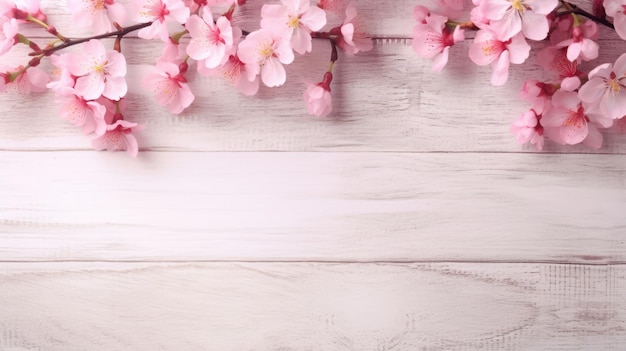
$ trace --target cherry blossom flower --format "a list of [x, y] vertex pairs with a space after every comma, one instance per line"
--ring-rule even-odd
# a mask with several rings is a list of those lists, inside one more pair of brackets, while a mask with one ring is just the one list
[[60, 116], [77, 126], [82, 127], [83, 134], [88, 134], [93, 132], [97, 135], [102, 135], [105, 133], [107, 125], [104, 118], [105, 117], [106, 109], [103, 105], [95, 101], [89, 101], [77, 95], [73, 94], [74, 90], [70, 88], [66, 88], [67, 92], [64, 94], [60, 111]]
[[578, 69], [579, 64], [577, 60], [571, 61], [567, 58], [567, 48], [561, 48], [554, 46], [548, 46], [541, 50], [537, 54], [537, 62], [542, 68], [548, 72], [558, 72], [559, 78], [572, 77], [584, 74]]
[[185, 5], [182, 0], [139, 0], [135, 3], [135, 20], [141, 23], [148, 22], [153, 22], [150, 26], [141, 29], [138, 33], [139, 37], [145, 39], [152, 39], [158, 37], [164, 42], [169, 41], [169, 35], [167, 26], [167, 22], [171, 21], [175, 21], [181, 24], [185, 24], [190, 15], [190, 10]]
[[531, 49], [523, 35], [519, 33], [509, 40], [505, 42], [498, 40], [496, 33], [489, 28], [485, 28], [478, 31], [469, 50], [469, 56], [472, 61], [478, 65], [484, 65], [491, 64], [493, 69], [491, 81], [492, 85], [496, 86], [503, 85], [507, 80], [509, 75], [508, 71], [509, 63], [520, 64], [524, 62], [528, 57]]
[[532, 108], [524, 113], [513, 122], [510, 128], [510, 132], [516, 135], [516, 142], [519, 144], [524, 144], [530, 142], [537, 150], [541, 151], [544, 146], [544, 129], [540, 122], [541, 118]]
[[488, 25], [490, 22], [490, 20], [484, 16], [479, 5], [480, 3], [476, 1], [474, 1], [474, 3], [475, 7], [473, 7], [470, 13], [470, 19], [478, 28], [482, 28], [484, 25]]
[[286, 80], [286, 73], [283, 64], [290, 64], [295, 58], [288, 39], [277, 35], [267, 30], [262, 29], [251, 33], [239, 44], [238, 55], [241, 61], [246, 64], [246, 70], [248, 74], [248, 80], [252, 81], [254, 76], [260, 73], [262, 82], [269, 87], [281, 86]]
[[626, 0], [604, 0], [604, 8], [606, 12], [606, 15], [613, 17], [613, 25], [614, 23], [616, 33], [623, 39], [626, 40], [626, 13], [625, 15], [626, 7]]
[[549, 109], [552, 96], [557, 89], [554, 85], [534, 80], [526, 80], [520, 93], [520, 98], [531, 103], [532, 109], [539, 115], [540, 115]]
[[94, 149], [99, 150], [107, 150], [111, 151], [122, 150], [126, 150], [129, 155], [133, 157], [136, 157], [138, 153], [138, 144], [136, 138], [132, 133], [139, 131], [143, 128], [136, 123], [123, 120], [124, 119], [119, 119], [110, 125], [107, 124], [106, 131], [103, 135], [93, 138], [91, 142]]
[[95, 34], [100, 34], [112, 31], [113, 27], [112, 23], [115, 22], [122, 25], [125, 19], [125, 10], [123, 5], [112, 0], [67, 0], [67, 7], [72, 13], [72, 19], [74, 24], [81, 27], [91, 27]]
[[332, 97], [330, 91], [330, 84], [332, 80], [332, 72], [326, 72], [322, 81], [322, 82], [315, 84], [309, 84], [303, 95], [305, 101], [307, 105], [308, 113], [320, 117], [326, 117], [332, 110]]
[[574, 90], [581, 84], [577, 77], [573, 79], [578, 80], [577, 84], [571, 85], [567, 88], [563, 87], [553, 94], [552, 101], [552, 106], [550, 110], [545, 113], [541, 123], [546, 127], [559, 127], [559, 137], [555, 141], [571, 145], [583, 142], [586, 145], [593, 148], [597, 148], [601, 147], [602, 141], [602, 135], [598, 129], [598, 125], [601, 127], [610, 127], [612, 120], [600, 115], [589, 115], [586, 110], [577, 94]]
[[99, 40], [91, 40], [84, 43], [82, 52], [73, 54], [69, 59], [69, 69], [71, 74], [77, 77], [75, 88], [78, 94], [88, 100], [92, 100], [96, 99], [101, 95], [113, 100], [118, 100], [126, 94], [127, 88], [125, 77], [127, 69], [125, 57], [120, 53], [116, 51], [111, 51], [107, 52], [103, 45]]
[[373, 47], [373, 42], [363, 29], [363, 24], [356, 20], [357, 14], [358, 14], [356, 9], [352, 3], [350, 3], [345, 10], [346, 17], [340, 28], [341, 36], [337, 42], [338, 46], [345, 52], [353, 55], [359, 52], [363, 52], [371, 50]]
[[487, 19], [491, 20], [491, 26], [498, 35], [499, 39], [504, 40], [508, 40], [521, 31], [526, 38], [533, 40], [542, 40], [547, 36], [549, 29], [549, 23], [546, 16], [554, 10], [558, 4], [558, 0], [482, 0], [479, 5], [481, 12]]
[[614, 65], [608, 63], [598, 66], [589, 73], [589, 80], [579, 89], [579, 96], [581, 100], [590, 105], [598, 104], [601, 112], [613, 119], [621, 118], [626, 116], [626, 54], [622, 54], [616, 61]]
[[15, 93], [27, 95], [33, 92], [42, 92], [46, 90], [46, 85], [49, 80], [49, 76], [42, 70], [37, 67], [31, 67], [25, 70], [23, 66], [19, 66], [13, 69], [5, 69], [4, 67], [0, 67], [0, 74], [0, 78], [5, 78], [0, 80], [0, 93], [8, 92], [9, 93]]
[[434, 0], [433, 2], [439, 12], [443, 14], [449, 18], [458, 18], [463, 15], [464, 5], [464, 0]]
[[[51, 62], [56, 68], [52, 72], [52, 79], [54, 79], [47, 84], [47, 88], [51, 89], [60, 95], [64, 94], [68, 91], [64, 88], [73, 88], [75, 84], [76, 78], [70, 72], [69, 68], [71, 55], [66, 53], [67, 54], [55, 55], [50, 55]], [[74, 94], [74, 90], [72, 89], [72, 94]]]
[[428, 58], [433, 58], [433, 71], [438, 72], [442, 70], [447, 63], [449, 54], [449, 48], [456, 43], [464, 40], [464, 31], [457, 25], [452, 32], [446, 25], [447, 17], [431, 13], [414, 27], [412, 46], [415, 52], [419, 55]]
[[567, 47], [567, 57], [569, 61], [575, 61], [579, 59], [589, 61], [598, 58], [599, 46], [592, 38], [597, 38], [598, 34], [598, 28], [596, 22], [588, 21], [580, 25], [573, 27], [571, 37], [556, 44], [557, 47]]
[[208, 68], [214, 68], [224, 63], [228, 58], [233, 48], [234, 38], [241, 36], [241, 30], [231, 27], [231, 23], [226, 17], [222, 16], [214, 23], [212, 12], [208, 6], [203, 7], [203, 18], [196, 15], [191, 16], [186, 23], [186, 28], [192, 37], [186, 50], [188, 55], [195, 60], [203, 60], [203, 64]]
[[[188, 45], [188, 41], [182, 42], [176, 42], [170, 38], [171, 39], [164, 43], [163, 48], [161, 52], [161, 55], [157, 61], [172, 62], [182, 62], [187, 55], [186, 49]], [[203, 64], [198, 66], [204, 66]]]
[[4, 16], [0, 16], [0, 56], [4, 54], [9, 51], [16, 42], [15, 38], [18, 32], [19, 28], [18, 21], [14, 18], [8, 18]]
[[155, 94], [157, 103], [162, 106], [166, 107], [170, 113], [179, 114], [193, 102], [195, 97], [191, 91], [184, 76], [185, 72], [181, 72], [179, 66], [170, 62], [158, 62], [157, 64], [144, 80], [144, 86]]
[[203, 75], [212, 76], [219, 76], [231, 84], [242, 93], [249, 96], [255, 95], [258, 91], [259, 87], [259, 79], [257, 74], [251, 77], [247, 74], [246, 65], [239, 59], [237, 55], [230, 55], [228, 60], [225, 64], [214, 69], [208, 69], [203, 65], [198, 65], [198, 72]]
[[[41, 11], [40, 4], [40, 0], [5, 0], [0, 2], [0, 16], [4, 15], [9, 18], [14, 18], [15, 9], [16, 10], [22, 11], [44, 22], [45, 22], [47, 18], [45, 14]], [[19, 22], [25, 22], [25, 19], [18, 19]]]
[[275, 32], [280, 36], [284, 36], [291, 41], [291, 45], [294, 51], [300, 54], [312, 51], [312, 38], [310, 32], [322, 29], [326, 23], [326, 12], [317, 6], [311, 6], [310, 0], [281, 0], [282, 4], [263, 4], [261, 15], [261, 28]]

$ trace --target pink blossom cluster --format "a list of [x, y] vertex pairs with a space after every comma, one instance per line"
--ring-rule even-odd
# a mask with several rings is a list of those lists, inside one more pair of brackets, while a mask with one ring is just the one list
[[[156, 39], [163, 43], [163, 51], [143, 80], [143, 86], [154, 94], [156, 102], [174, 114], [180, 114], [193, 103], [195, 96], [187, 80], [193, 70], [201, 75], [222, 77], [245, 95], [255, 95], [262, 85], [269, 88], [282, 86], [288, 80], [286, 67], [299, 56], [312, 52], [312, 39], [327, 40], [330, 45], [330, 64], [319, 83], [308, 85], [302, 95], [310, 114], [318, 116], [328, 116], [332, 110], [331, 84], [333, 67], [338, 58], [339, 50], [351, 55], [372, 49], [373, 45], [353, 5], [342, 0], [284, 0], [263, 4], [260, 15], [259, 28], [248, 32], [237, 25], [234, 14], [246, 0], [134, 0], [128, 7], [114, 0], [67, 0], [67, 7], [72, 13], [74, 25], [92, 30], [94, 37], [69, 39], [47, 23], [47, 18], [39, 8], [39, 0], [0, 0], [0, 56], [19, 44], [28, 45], [31, 50], [28, 64], [17, 67], [0, 66], [0, 92], [32, 93], [53, 89], [61, 105], [60, 116], [80, 127], [85, 134], [93, 135], [92, 144], [96, 149], [123, 150], [134, 156], [138, 153], [138, 145], [133, 133], [143, 127], [124, 119], [128, 86], [126, 80], [127, 62], [122, 50], [122, 38], [135, 30], [140, 38], [148, 40]], [[40, 26], [56, 38], [45, 46], [40, 46], [19, 32], [22, 22]], [[43, 58], [50, 58], [55, 69], [50, 75], [37, 67]], [[113, 48], [106, 48], [104, 38], [115, 38]], [[71, 47], [80, 48], [76, 50], [60, 51]]]
[[[414, 16], [417, 23], [413, 30], [413, 47], [418, 55], [433, 59], [433, 70], [440, 71], [447, 65], [450, 47], [466, 38], [466, 32], [475, 32], [468, 53], [470, 60], [479, 66], [492, 65], [491, 85], [500, 86], [508, 81], [510, 64], [523, 64], [529, 59], [531, 52], [529, 41], [541, 41], [547, 44], [536, 53], [537, 62], [549, 73], [559, 78], [555, 81], [526, 80], [521, 92], [521, 98], [529, 102], [532, 106], [513, 122], [510, 129], [520, 144], [530, 143], [539, 150], [543, 149], [545, 137], [558, 144], [572, 145], [581, 143], [592, 148], [601, 148], [603, 139], [602, 131], [612, 127], [615, 121], [626, 117], [626, 54], [621, 56], [613, 63], [604, 63], [586, 72], [581, 68], [584, 62], [596, 60], [599, 55], [599, 46], [597, 42], [599, 35], [598, 23], [613, 28], [622, 39], [626, 39], [626, 0], [596, 0], [593, 14], [563, 0], [472, 0], [470, 9], [466, 9], [464, 0], [438, 0], [430, 7], [418, 6], [414, 7]], [[464, 15], [469, 17], [466, 21], [460, 20]]]

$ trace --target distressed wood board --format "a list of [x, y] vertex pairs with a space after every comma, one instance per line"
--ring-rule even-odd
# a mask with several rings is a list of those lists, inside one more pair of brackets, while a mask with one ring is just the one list
[[[499, 88], [489, 86], [490, 68], [470, 65], [465, 57], [470, 41], [455, 46], [448, 67], [440, 74], [431, 73], [429, 63], [411, 50], [412, 6], [432, 3], [425, 0], [391, 2], [364, 0], [354, 2], [376, 44], [371, 53], [340, 57], [333, 82], [334, 114], [325, 120], [307, 116], [301, 95], [306, 83], [319, 80], [330, 56], [326, 42], [314, 42], [314, 51], [288, 67], [288, 84], [278, 89], [262, 89], [256, 98], [243, 97], [220, 79], [200, 77], [190, 81], [198, 101], [181, 116], [171, 116], [141, 89], [142, 75], [161, 50], [161, 43], [130, 38], [123, 45], [129, 64], [131, 118], [147, 127], [139, 136], [141, 151], [137, 160], [120, 153], [91, 152], [88, 137], [58, 117], [54, 95], [0, 95], [0, 351], [162, 350], [279, 351], [556, 350], [622, 350], [626, 344], [626, 212], [626, 136], [607, 133], [602, 150], [548, 144], [543, 154], [515, 143], [507, 128], [528, 106], [516, 97], [524, 80], [544, 76], [534, 61], [512, 68], [509, 84]], [[62, 1], [43, 1], [52, 23], [64, 32], [73, 27]], [[601, 62], [613, 62], [626, 46], [604, 30]], [[243, 27], [254, 28], [262, 1], [252, 1], [235, 17]], [[18, 65], [25, 51], [17, 47], [1, 61]], [[30, 30], [23, 32], [43, 42], [49, 39]], [[589, 10], [591, 0], [576, 1]]]

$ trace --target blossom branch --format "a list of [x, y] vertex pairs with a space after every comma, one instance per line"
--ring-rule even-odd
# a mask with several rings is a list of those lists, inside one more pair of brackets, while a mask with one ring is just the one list
[[141, 29], [150, 26], [153, 22], [146, 22], [121, 28], [116, 31], [106, 33], [98, 35], [76, 39], [66, 38], [62, 44], [44, 49], [42, 51], [45, 56], [48, 56], [62, 49], [83, 43], [87, 42], [91, 40], [95, 40], [113, 37], [122, 37], [130, 33]]
[[[180, 114], [196, 99], [187, 79], [190, 64], [195, 64], [198, 74], [209, 76], [221, 75], [245, 95], [256, 95], [261, 83], [268, 87], [277, 87], [286, 83], [287, 73], [284, 66], [292, 63], [297, 55], [305, 55], [313, 51], [313, 39], [327, 39], [331, 49], [329, 66], [318, 83], [309, 85], [303, 96], [310, 114], [325, 117], [332, 111], [331, 83], [333, 78], [332, 70], [341, 50], [349, 55], [373, 49], [373, 42], [367, 34], [353, 4], [345, 4], [340, 0], [332, 4], [323, 1], [303, 0], [284, 0], [262, 5], [260, 28], [249, 31], [242, 30], [232, 22], [237, 7], [244, 4], [246, 0], [132, 0], [131, 19], [126, 16], [127, 9], [116, 0], [66, 0], [75, 25], [79, 27], [91, 27], [93, 36], [74, 38], [62, 35], [52, 26], [47, 23], [46, 17], [39, 8], [39, 0], [25, 0], [3, 15], [8, 19], [0, 29], [0, 56], [18, 44], [29, 45], [29, 62], [0, 73], [0, 93], [15, 90], [23, 94], [53, 90], [62, 106], [60, 110], [61, 117], [82, 128], [83, 133], [93, 135], [92, 144], [96, 150], [113, 150], [124, 149], [135, 157], [139, 148], [133, 134], [143, 127], [125, 119], [127, 86], [126, 77], [128, 66], [122, 51], [122, 39], [135, 30], [139, 39], [160, 39], [164, 45], [155, 65], [143, 77], [142, 84], [156, 96], [156, 103], [165, 107], [173, 114]], [[56, 37], [41, 47], [19, 32], [19, 23], [32, 22]], [[56, 68], [53, 78], [38, 66], [46, 56]], [[333, 17], [336, 22], [329, 24], [326, 15], [332, 11], [341, 18]], [[59, 53], [64, 49], [80, 44], [81, 50]], [[114, 39], [112, 50], [105, 47], [104, 38]], [[214, 10], [222, 9], [221, 5], [230, 5], [221, 15], [214, 16]], [[118, 24], [130, 21], [137, 24], [122, 27]], [[179, 29], [170, 34], [171, 25], [176, 25]]]
[[603, 25], [609, 28], [614, 30], [615, 28], [614, 24], [604, 18], [599, 17], [581, 8], [574, 4], [561, 0], [561, 4], [569, 10], [562, 12], [558, 12], [559, 15], [572, 13], [578, 15], [585, 17], [595, 22]]

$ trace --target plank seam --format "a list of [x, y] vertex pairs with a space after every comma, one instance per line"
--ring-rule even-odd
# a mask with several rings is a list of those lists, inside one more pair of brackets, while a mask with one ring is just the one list
[[113, 264], [122, 263], [138, 263], [153, 264], [158, 263], [171, 264], [216, 263], [214, 264], [229, 263], [274, 264], [284, 263], [289, 264], [375, 264], [385, 265], [406, 264], [513, 264], [518, 264], [522, 265], [533, 264], [538, 264], [570, 266], [604, 266], [609, 267], [626, 266], [626, 261], [591, 262], [548, 260], [530, 260], [524, 261], [502, 260], [203, 260], [201, 259], [195, 260], [91, 260], [62, 260], [0, 260], [0, 264], [4, 263], [19, 264], [71, 263], [109, 263]]

